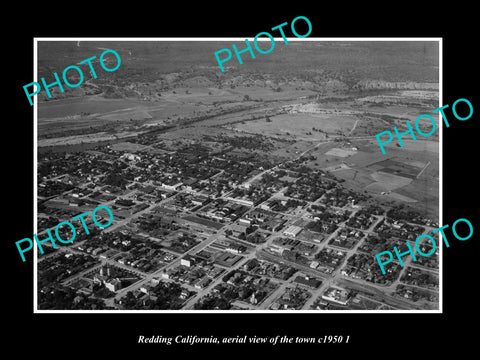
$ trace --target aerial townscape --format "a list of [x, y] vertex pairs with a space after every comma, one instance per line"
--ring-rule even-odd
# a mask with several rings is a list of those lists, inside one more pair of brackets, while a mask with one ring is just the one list
[[[113, 223], [107, 228], [97, 228], [87, 218], [88, 236], [79, 225], [74, 242], [54, 249], [45, 242], [36, 264], [37, 310], [212, 310], [309, 311], [439, 310], [440, 278], [439, 248], [430, 257], [403, 258], [403, 268], [395, 258], [382, 273], [374, 254], [397, 247], [402, 253], [419, 236], [439, 227], [439, 133], [414, 141], [404, 139], [405, 147], [392, 141], [385, 156], [380, 150], [374, 135], [394, 126], [405, 130], [405, 122], [439, 107], [439, 49], [436, 41], [308, 41], [293, 41], [269, 54], [236, 66], [233, 60], [225, 64], [225, 72], [219, 71], [212, 52], [225, 45], [220, 42], [170, 41], [47, 41], [38, 43], [38, 70], [40, 78], [108, 48], [121, 54], [122, 64], [117, 71], [94, 78], [86, 72], [83, 85], [60, 92], [52, 86], [52, 99], [39, 93], [37, 133], [37, 233], [40, 240], [59, 223], [103, 204], [113, 211]], [[426, 243], [420, 247], [427, 254], [431, 245]], [[62, 237], [71, 237], [67, 226]]]

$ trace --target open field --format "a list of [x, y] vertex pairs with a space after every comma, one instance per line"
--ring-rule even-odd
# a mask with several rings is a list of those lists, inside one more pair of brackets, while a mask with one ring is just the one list
[[[39, 102], [38, 111], [38, 120], [49, 119], [62, 118], [62, 119], [79, 115], [83, 113], [87, 113], [91, 116], [98, 116], [107, 113], [120, 110], [127, 109], [139, 106], [138, 101], [126, 99], [106, 99], [99, 96], [85, 96], [85, 97], [61, 99], [59, 100], [52, 100], [48, 102]], [[143, 105], [145, 107], [149, 105], [148, 103]]]
[[416, 177], [426, 164], [419, 162], [420, 166], [414, 166], [405, 163], [400, 160], [399, 162], [393, 158], [390, 158], [368, 166], [373, 170], [385, 173], [385, 172], [412, 179]]
[[[419, 201], [414, 198], [408, 197], [409, 196], [402, 195], [396, 192], [389, 192], [386, 196], [393, 199], [398, 200], [402, 202], [411, 203], [415, 203]], [[426, 211], [426, 207], [421, 209]], [[427, 212], [424, 213], [427, 214]], [[436, 215], [431, 215], [434, 216]]]
[[376, 181], [370, 175], [360, 171], [349, 168], [350, 169], [342, 169], [331, 172], [338, 177], [345, 180], [350, 183], [357, 185], [359, 189], [367, 189], [369, 185]]
[[132, 152], [143, 151], [151, 149], [149, 146], [128, 142], [122, 142], [111, 145], [111, 149], [115, 151], [123, 151]]
[[[328, 170], [356, 189], [399, 199], [403, 201], [415, 200], [430, 212], [438, 201], [438, 133], [415, 142], [404, 138], [405, 147], [396, 146], [396, 140], [386, 146], [387, 155], [383, 155], [374, 137], [379, 132], [403, 126], [406, 120], [413, 121], [421, 114], [430, 112], [438, 99], [438, 68], [436, 43], [395, 42], [389, 52], [385, 50], [389, 45], [382, 42], [340, 42], [292, 42], [287, 46], [279, 46], [274, 57], [261, 55], [253, 61], [247, 59], [241, 67], [234, 61], [227, 63], [227, 71], [221, 77], [211, 54], [224, 46], [226, 42], [80, 42], [40, 42], [39, 47], [39, 75], [47, 74], [109, 48], [115, 49], [122, 56], [122, 67], [113, 73], [100, 73], [98, 79], [86, 79], [86, 91], [95, 92], [84, 96], [80, 90], [47, 102], [39, 101], [38, 124], [39, 146], [80, 146], [111, 141], [115, 149], [133, 151], [139, 148], [133, 143], [122, 143], [122, 138], [129, 139], [145, 131], [152, 125], [166, 125], [174, 127], [156, 135], [158, 140], [185, 139], [196, 140], [206, 136], [250, 136], [258, 134], [269, 138], [273, 145], [271, 150], [255, 150], [258, 154], [284, 159], [293, 159], [308, 150], [306, 155], [314, 157], [306, 162], [311, 168]], [[62, 48], [63, 57], [51, 57], [58, 47]], [[303, 67], [293, 69], [291, 63], [301, 62]], [[171, 57], [172, 53], [185, 55]]]
[[370, 175], [376, 182], [369, 185], [364, 189], [371, 191], [379, 193], [383, 191], [388, 191], [396, 189], [410, 184], [412, 180], [404, 177], [386, 173], [380, 171], [378, 172], [374, 172]]
[[[315, 160], [308, 161], [308, 166], [329, 171], [339, 178], [344, 179], [346, 185], [358, 191], [366, 191], [382, 200], [395, 200], [412, 204], [433, 217], [438, 216], [439, 184], [438, 151], [439, 147], [436, 141], [422, 141], [422, 144], [407, 141], [404, 148], [395, 147], [388, 151], [386, 156], [382, 154], [375, 139], [365, 140], [353, 140], [349, 142], [334, 142], [322, 144], [307, 154], [315, 156]], [[356, 151], [352, 150], [352, 146], [358, 149]], [[410, 143], [415, 145], [410, 147]], [[336, 155], [346, 155], [345, 157]]]

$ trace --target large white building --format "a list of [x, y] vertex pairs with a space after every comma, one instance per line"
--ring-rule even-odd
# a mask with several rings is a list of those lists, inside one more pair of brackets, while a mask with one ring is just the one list
[[250, 200], [239, 198], [235, 198], [229, 197], [226, 199], [236, 203], [247, 206], [252, 207], [254, 204], [254, 202]]
[[282, 233], [287, 236], [296, 237], [302, 230], [302, 228], [298, 226], [292, 225], [291, 225]]
[[162, 187], [167, 190], [176, 191], [179, 187], [183, 185], [183, 183], [181, 182], [177, 182], [179, 183], [171, 184], [162, 183]]

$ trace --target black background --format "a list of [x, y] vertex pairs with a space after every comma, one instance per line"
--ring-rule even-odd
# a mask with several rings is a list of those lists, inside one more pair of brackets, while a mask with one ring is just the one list
[[[476, 47], [474, 9], [459, 2], [443, 7], [423, 9], [414, 3], [386, 3], [376, 6], [360, 2], [353, 6], [346, 3], [330, 6], [321, 3], [277, 5], [266, 10], [240, 2], [231, 3], [190, 5], [183, 3], [176, 8], [159, 3], [141, 5], [113, 3], [103, 8], [91, 3], [70, 7], [48, 3], [49, 7], [12, 10], [10, 16], [18, 21], [2, 24], [6, 47], [3, 52], [3, 92], [4, 124], [2, 174], [4, 187], [3, 246], [2, 250], [3, 276], [2, 297], [5, 303], [3, 327], [7, 330], [6, 345], [17, 351], [33, 350], [57, 358], [76, 354], [87, 357], [100, 355], [147, 354], [160, 357], [168, 353], [198, 355], [199, 350], [224, 357], [241, 352], [254, 357], [256, 351], [267, 351], [277, 354], [285, 354], [287, 350], [299, 355], [320, 357], [327, 354], [370, 356], [390, 356], [396, 354], [416, 358], [420, 355], [431, 355], [449, 348], [461, 349], [464, 354], [475, 345], [477, 299], [475, 293], [477, 286], [476, 262], [480, 229], [476, 210], [478, 153], [477, 125], [480, 109], [477, 86], [478, 77]], [[23, 264], [14, 242], [33, 235], [33, 110], [26, 99], [22, 86], [33, 81], [33, 37], [220, 37], [235, 36], [249, 37], [301, 15], [308, 17], [314, 27], [310, 37], [443, 37], [443, 104], [451, 104], [459, 98], [468, 98], [474, 106], [474, 115], [467, 121], [456, 121], [451, 114], [450, 128], [443, 128], [443, 224], [451, 224], [458, 218], [467, 218], [473, 223], [475, 231], [473, 237], [463, 242], [453, 239], [448, 249], [444, 248], [443, 269], [444, 314], [104, 314], [33, 314], [33, 263], [31, 254]], [[349, 344], [331, 345], [194, 345], [137, 345], [138, 335], [158, 335], [166, 336], [189, 335], [218, 337], [244, 335], [264, 337], [278, 335], [316, 337], [324, 335], [350, 335]]]

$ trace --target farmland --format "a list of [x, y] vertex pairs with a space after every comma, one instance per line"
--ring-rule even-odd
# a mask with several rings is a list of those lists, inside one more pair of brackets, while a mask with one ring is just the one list
[[[47, 41], [38, 43], [38, 75], [44, 76], [110, 48], [121, 54], [122, 66], [113, 73], [98, 72], [98, 79], [86, 73], [83, 85], [60, 94], [55, 88], [52, 100], [38, 95], [37, 154], [38, 215], [43, 228], [100, 204], [108, 205], [116, 216], [112, 227], [65, 249], [65, 257], [90, 255], [104, 264], [88, 271], [94, 286], [83, 286], [81, 273], [74, 279], [83, 289], [71, 289], [68, 271], [61, 270], [56, 279], [37, 291], [49, 295], [61, 285], [80, 294], [75, 298], [79, 309], [86, 299], [99, 300], [103, 309], [262, 310], [407, 309], [439, 309], [436, 273], [420, 284], [406, 276], [406, 268], [392, 262], [387, 274], [382, 274], [372, 253], [399, 246], [439, 223], [439, 133], [409, 141], [405, 136], [403, 146], [395, 139], [386, 146], [386, 156], [380, 151], [375, 134], [395, 128], [405, 132], [405, 123], [438, 107], [439, 78], [438, 43], [431, 41], [334, 42], [293, 40], [288, 46], [279, 44], [274, 54], [265, 54], [240, 65], [232, 59], [221, 73], [212, 53], [226, 45], [224, 41]], [[109, 277], [113, 267], [137, 273], [133, 283]], [[45, 296], [41, 308], [58, 307]], [[432, 257], [428, 267], [439, 269], [438, 261]], [[427, 292], [416, 291], [425, 284]]]

